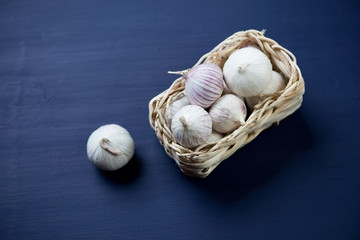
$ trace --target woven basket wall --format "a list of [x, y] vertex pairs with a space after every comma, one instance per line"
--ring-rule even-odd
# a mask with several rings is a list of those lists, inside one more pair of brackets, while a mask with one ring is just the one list
[[188, 149], [178, 144], [175, 140], [169, 127], [166, 123], [164, 116], [166, 108], [175, 100], [180, 97], [183, 93], [185, 81], [183, 77], [177, 78], [169, 88], [152, 99], [149, 103], [149, 121], [166, 153], [173, 159], [184, 173], [190, 176], [205, 178], [224, 160], [228, 158], [237, 150], [250, 142], [265, 129], [275, 124], [277, 125], [280, 121], [290, 115], [300, 107], [305, 89], [304, 85], [304, 81], [294, 55], [289, 51], [281, 46], [273, 40], [264, 36], [264, 31], [250, 30], [235, 33], [226, 39], [208, 53], [201, 57], [193, 67], [205, 62], [211, 62], [217, 64], [222, 68], [226, 60], [232, 52], [242, 47], [252, 45], [257, 47], [268, 56], [271, 61], [274, 70], [281, 72], [286, 79], [287, 85], [283, 90], [274, 94], [262, 96], [260, 103], [255, 106], [253, 112], [248, 112], [248, 116], [245, 124], [215, 143], [201, 145], [195, 149]]

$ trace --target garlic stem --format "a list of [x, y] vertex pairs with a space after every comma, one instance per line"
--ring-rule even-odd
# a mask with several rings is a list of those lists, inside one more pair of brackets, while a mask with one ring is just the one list
[[188, 127], [188, 123], [184, 117], [185, 116], [181, 116], [180, 118], [179, 116], [179, 121], [180, 121], [186, 129]]
[[120, 151], [112, 146], [111, 145], [110, 140], [106, 138], [102, 138], [99, 143], [102, 148], [111, 154], [117, 156], [122, 154], [121, 151]]
[[189, 71], [188, 68], [187, 70], [179, 71], [168, 71], [168, 74], [173, 74], [185, 76]]
[[245, 64], [241, 64], [238, 69], [238, 70], [240, 73], [244, 71], [245, 69], [249, 64], [247, 63], [243, 63]]

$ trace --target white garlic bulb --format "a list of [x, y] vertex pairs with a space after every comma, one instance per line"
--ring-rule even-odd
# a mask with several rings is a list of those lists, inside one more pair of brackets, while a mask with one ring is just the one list
[[212, 130], [212, 120], [209, 114], [204, 109], [199, 106], [195, 105], [188, 105], [181, 108], [174, 116], [172, 120], [171, 126], [171, 130], [177, 142], [182, 146], [190, 148], [198, 146], [207, 142], [210, 137]]
[[176, 113], [178, 111], [183, 107], [187, 105], [190, 105], [190, 103], [187, 97], [185, 95], [171, 103], [167, 109], [166, 108], [165, 114], [165, 118], [166, 122], [168, 125], [169, 126], [171, 125], [171, 121], [173, 117]]
[[210, 106], [221, 96], [223, 89], [224, 84], [223, 75], [222, 71], [219, 66], [213, 63], [203, 63], [193, 68], [188, 72], [183, 75], [185, 79], [185, 93], [189, 100], [191, 104], [197, 105], [204, 108], [208, 108]]
[[[285, 84], [285, 80], [282, 75], [275, 71], [272, 71], [272, 78], [270, 82], [261, 94], [271, 94], [279, 91], [285, 88], [286, 82]], [[255, 105], [260, 102], [261, 98], [259, 94], [258, 96], [248, 97], [246, 99], [246, 103], [250, 110], [253, 111]]]
[[[222, 95], [231, 94], [236, 94], [232, 92], [231, 91], [228, 87], [227, 87], [225, 83], [224, 84], [224, 89]], [[237, 98], [238, 96], [241, 100], [245, 101], [245, 97], [237, 95]]]
[[245, 124], [245, 119], [247, 114], [247, 110], [244, 101], [237, 96], [233, 94], [226, 94], [219, 98], [212, 106], [209, 111], [213, 123], [213, 127], [217, 132], [222, 133], [229, 133], [233, 131], [239, 127]]
[[208, 139], [207, 143], [211, 143], [216, 142], [223, 138], [224, 136], [224, 135], [214, 130], [213, 130], [211, 134], [209, 139]]
[[225, 63], [223, 69], [224, 76], [226, 84], [230, 89], [234, 93], [240, 96], [247, 97], [259, 95], [265, 88], [271, 80], [271, 75], [272, 67], [271, 63], [269, 59], [263, 52], [256, 48], [252, 47], [247, 47], [234, 51], [229, 57]]
[[119, 169], [128, 163], [133, 156], [135, 147], [134, 142], [131, 136], [128, 131], [124, 128], [118, 125], [114, 124], [109, 124], [101, 126], [97, 129], [89, 136], [87, 144], [87, 154], [90, 161], [97, 167], [102, 170], [111, 171]]

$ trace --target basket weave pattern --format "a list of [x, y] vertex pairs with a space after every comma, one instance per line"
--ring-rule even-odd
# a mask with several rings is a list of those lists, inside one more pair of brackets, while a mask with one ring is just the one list
[[211, 62], [218, 65], [221, 69], [225, 62], [232, 52], [242, 47], [252, 45], [257, 47], [270, 58], [273, 69], [283, 74], [286, 80], [286, 87], [281, 91], [274, 94], [261, 96], [261, 102], [255, 106], [253, 111], [249, 113], [245, 124], [216, 142], [208, 144], [204, 144], [194, 149], [189, 149], [178, 144], [174, 138], [170, 129], [165, 120], [165, 111], [169, 105], [183, 94], [185, 79], [182, 77], [177, 78], [169, 88], [152, 99], [149, 103], [149, 121], [166, 153], [171, 157], [185, 174], [196, 177], [206, 177], [224, 160], [228, 158], [237, 150], [250, 142], [259, 134], [264, 130], [274, 124], [278, 124], [283, 119], [290, 115], [300, 107], [302, 102], [302, 97], [305, 90], [304, 81], [294, 55], [289, 51], [281, 46], [273, 40], [264, 36], [264, 31], [250, 30], [235, 33], [226, 39], [208, 53], [202, 56], [193, 67], [205, 62]]

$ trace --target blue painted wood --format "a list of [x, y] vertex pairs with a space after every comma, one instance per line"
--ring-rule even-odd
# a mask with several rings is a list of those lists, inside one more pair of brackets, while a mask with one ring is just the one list
[[[360, 239], [360, 177], [359, 124], [360, 118], [359, 45], [360, 37], [359, 4], [355, 1], [186, 1], [97, 1], [47, 1], [1, 0], [0, 5], [0, 239], [312, 239]], [[182, 70], [192, 66], [198, 58], [234, 32], [250, 29], [267, 29], [266, 36], [276, 40], [295, 54], [306, 82], [306, 91], [301, 109], [275, 127], [266, 131], [223, 163], [207, 179], [193, 179], [185, 176], [165, 153], [148, 122], [148, 103], [150, 99], [170, 86], [175, 76], [166, 74], [167, 70]], [[108, 173], [97, 170], [88, 160], [86, 154], [86, 140], [93, 130], [106, 123], [117, 123], [128, 129], [136, 143], [135, 156], [127, 166], [116, 172]]]

